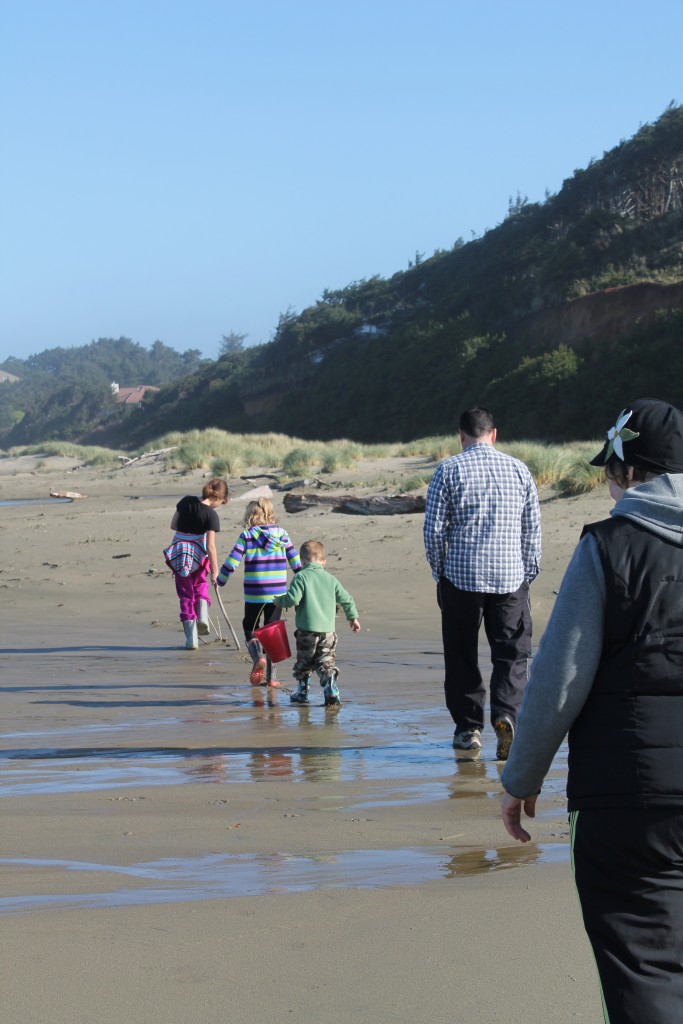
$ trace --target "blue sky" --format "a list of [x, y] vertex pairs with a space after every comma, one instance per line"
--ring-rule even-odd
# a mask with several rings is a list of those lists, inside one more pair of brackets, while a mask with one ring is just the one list
[[495, 0], [265, 0], [257, 4], [225, 0], [0, 0], [0, 362], [58, 346], [84, 345], [99, 337], [129, 337], [148, 348], [156, 338], [181, 351], [193, 347], [215, 358], [222, 334], [247, 333], [247, 344], [270, 340], [281, 312], [313, 304], [326, 289], [405, 269], [418, 251], [427, 255], [500, 224], [517, 192], [535, 202], [560, 189], [563, 179], [658, 117], [672, 100], [682, 102], [683, 4], [678, 0], [654, 0], [644, 8], [633, 0], [574, 0], [573, 4]]

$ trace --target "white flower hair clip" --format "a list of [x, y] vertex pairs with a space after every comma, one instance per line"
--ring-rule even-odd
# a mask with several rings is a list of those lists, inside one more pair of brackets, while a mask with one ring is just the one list
[[633, 414], [633, 410], [622, 410], [618, 418], [615, 426], [610, 428], [607, 433], [608, 445], [604, 461], [607, 462], [612, 454], [616, 454], [620, 460], [625, 461], [623, 447], [623, 443], [638, 437], [639, 433], [633, 431], [625, 426], [625, 425]]

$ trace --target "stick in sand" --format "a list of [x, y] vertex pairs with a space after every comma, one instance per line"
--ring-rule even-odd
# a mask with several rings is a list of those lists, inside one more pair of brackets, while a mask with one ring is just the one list
[[237, 636], [228, 616], [222, 601], [218, 587], [214, 584], [215, 595], [224, 617], [234, 640], [237, 650], [240, 651], [241, 647]]

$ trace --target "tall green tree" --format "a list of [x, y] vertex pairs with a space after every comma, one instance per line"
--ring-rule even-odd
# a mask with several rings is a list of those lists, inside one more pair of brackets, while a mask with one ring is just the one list
[[247, 334], [240, 334], [231, 330], [227, 335], [223, 335], [220, 342], [219, 351], [220, 356], [229, 355], [233, 355], [242, 351], [244, 347], [244, 342], [248, 336]]

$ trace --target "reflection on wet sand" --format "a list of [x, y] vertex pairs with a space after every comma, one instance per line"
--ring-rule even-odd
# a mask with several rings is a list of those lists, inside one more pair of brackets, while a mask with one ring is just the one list
[[279, 853], [269, 854], [214, 854], [192, 859], [169, 859], [126, 866], [87, 862], [28, 859], [2, 859], [0, 864], [11, 868], [92, 873], [153, 881], [153, 886], [74, 894], [63, 893], [0, 898], [0, 915], [23, 913], [50, 908], [113, 907], [227, 898], [247, 895], [282, 894], [323, 889], [368, 888], [414, 885], [437, 879], [454, 879], [542, 861], [554, 862], [568, 858], [567, 844], [530, 844], [525, 847], [504, 848], [491, 850], [473, 849], [451, 852], [418, 847], [393, 850], [350, 850], [320, 853], [307, 856]]
[[[217, 747], [207, 750], [179, 747], [75, 747], [11, 748], [0, 753], [0, 796], [28, 795], [32, 793], [89, 791], [117, 786], [175, 785], [184, 781], [210, 780], [232, 784], [272, 777], [288, 777], [296, 781], [373, 782], [404, 779], [409, 786], [430, 779], [434, 790], [431, 799], [443, 799], [445, 786], [451, 799], [460, 800], [479, 795], [498, 797], [501, 764], [489, 756], [471, 760], [454, 759], [439, 743], [422, 736], [417, 739], [362, 745], [337, 745], [334, 740], [352, 739], [347, 732], [341, 732], [342, 715], [329, 716], [329, 725], [304, 711], [300, 736], [310, 733], [326, 740], [325, 745], [286, 745]], [[559, 792], [563, 785], [563, 772], [550, 783]], [[422, 787], [422, 800], [429, 799], [429, 790]]]
[[481, 792], [482, 785], [490, 784], [488, 789], [495, 789], [496, 794], [500, 792], [500, 775], [502, 764], [494, 760], [487, 760], [482, 758], [472, 759], [454, 758], [455, 764], [455, 772], [452, 779], [451, 788], [451, 798], [456, 799], [460, 797], [471, 795], [475, 792]]
[[[188, 661], [151, 648], [108, 648], [64, 647], [44, 674], [29, 679], [21, 666], [26, 649], [16, 649], [3, 681], [17, 707], [10, 731], [0, 737], [0, 797], [87, 793], [191, 784], [235, 787], [235, 796], [246, 798], [239, 787], [247, 783], [297, 787], [287, 791], [287, 800], [335, 814], [451, 801], [462, 844], [478, 832], [472, 825], [484, 802], [487, 816], [500, 795], [500, 765], [496, 760], [493, 730], [484, 730], [482, 755], [472, 760], [452, 751], [452, 731], [439, 684], [426, 683], [434, 654], [373, 637], [348, 665], [349, 697], [339, 709], [326, 709], [317, 693], [308, 706], [291, 705], [288, 686], [267, 689], [224, 678], [227, 664], [208, 662], [214, 679], [208, 687], [199, 687], [187, 669]], [[278, 854], [271, 860], [256, 854], [229, 855], [175, 864], [179, 877], [159, 866], [161, 889], [142, 890], [139, 900], [194, 899], [207, 892], [216, 896], [334, 886], [405, 885], [432, 878], [451, 878], [544, 859], [543, 848], [531, 845], [493, 850], [462, 848], [344, 851], [317, 858]], [[560, 815], [567, 751], [561, 750], [550, 777], [551, 815]], [[55, 897], [56, 905], [103, 905], [135, 898], [127, 893]], [[62, 870], [128, 872], [132, 869], [64, 862]], [[43, 896], [2, 904], [6, 912], [45, 904]], [[23, 862], [37, 872], [48, 862]], [[551, 836], [565, 838], [560, 827]]]
[[452, 854], [447, 865], [446, 877], [455, 878], [476, 874], [480, 874], [507, 868], [533, 864], [540, 861], [551, 862], [567, 859], [568, 851], [564, 844], [548, 845], [530, 844], [486, 850], [476, 849], [468, 849]]
[[251, 780], [262, 781], [274, 778], [283, 778], [311, 782], [341, 781], [341, 751], [331, 747], [323, 752], [302, 750], [294, 752], [272, 749], [252, 750], [237, 765], [234, 757], [225, 753], [200, 759], [195, 763], [190, 762], [184, 769], [190, 778], [222, 782], [236, 781], [234, 769], [240, 774], [239, 781], [245, 781], [244, 772]]

